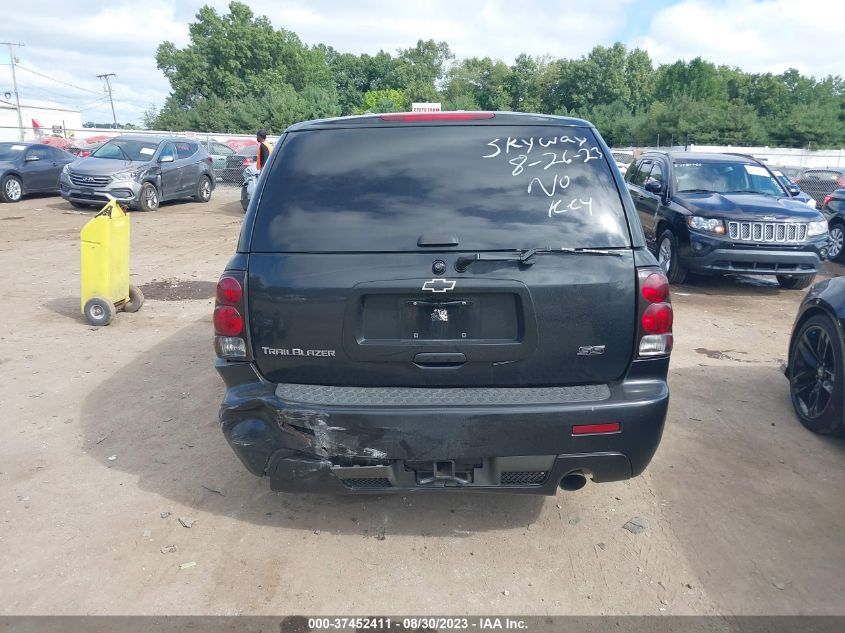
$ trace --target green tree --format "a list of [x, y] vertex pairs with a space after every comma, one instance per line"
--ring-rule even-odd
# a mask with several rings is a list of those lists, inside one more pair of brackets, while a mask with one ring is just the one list
[[410, 109], [410, 103], [407, 96], [402, 91], [393, 89], [385, 89], [369, 91], [363, 95], [362, 104], [357, 113], [359, 114], [368, 113], [380, 113], [406, 111]]

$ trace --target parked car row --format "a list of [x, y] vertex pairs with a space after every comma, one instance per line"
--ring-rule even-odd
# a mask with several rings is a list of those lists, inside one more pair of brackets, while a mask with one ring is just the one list
[[211, 158], [199, 142], [180, 137], [169, 137], [145, 135], [123, 135], [111, 139], [98, 146], [89, 156], [80, 158], [66, 151], [45, 143], [0, 143], [0, 201], [17, 202], [25, 195], [35, 193], [58, 193], [75, 207], [101, 206], [112, 197], [130, 208], [151, 211], [157, 209], [162, 201], [191, 197], [203, 202], [209, 201], [216, 184]]

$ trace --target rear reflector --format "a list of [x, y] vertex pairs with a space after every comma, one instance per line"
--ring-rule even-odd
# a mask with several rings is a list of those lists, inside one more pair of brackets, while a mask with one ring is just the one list
[[388, 114], [383, 114], [379, 117], [385, 121], [414, 122], [437, 121], [457, 121], [491, 119], [495, 117], [495, 114], [491, 112], [441, 112], [439, 113], [410, 113]]
[[595, 424], [581, 425], [576, 425], [572, 427], [572, 435], [586, 435], [599, 434], [618, 433], [621, 429], [620, 423], [616, 422], [612, 423]]

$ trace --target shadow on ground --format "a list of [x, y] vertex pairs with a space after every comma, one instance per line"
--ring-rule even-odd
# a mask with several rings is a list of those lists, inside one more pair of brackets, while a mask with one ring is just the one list
[[286, 494], [270, 492], [268, 480], [251, 476], [236, 458], [217, 427], [217, 409], [224, 392], [223, 384], [214, 371], [210, 340], [210, 323], [205, 319], [189, 325], [142, 354], [93, 390], [82, 404], [83, 448], [106, 468], [117, 468], [136, 477], [140, 488], [164, 496], [178, 506], [185, 506], [258, 524], [266, 524], [331, 533], [371, 534], [380, 526], [394, 534], [460, 536], [482, 531], [524, 527], [537, 519], [546, 500], [539, 496], [460, 493], [365, 496], [335, 496]]
[[79, 296], [73, 297], [60, 297], [46, 301], [43, 306], [55, 313], [68, 318], [76, 322], [87, 324], [81, 310]]

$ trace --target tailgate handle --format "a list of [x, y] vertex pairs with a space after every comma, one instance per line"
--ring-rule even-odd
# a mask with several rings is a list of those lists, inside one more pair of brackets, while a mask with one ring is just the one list
[[448, 246], [459, 246], [459, 241], [457, 237], [453, 235], [447, 234], [430, 233], [428, 234], [422, 234], [418, 239], [417, 245], [421, 247]]
[[415, 355], [413, 362], [418, 365], [430, 366], [434, 367], [443, 366], [453, 366], [460, 365], [466, 362], [466, 357], [464, 353], [448, 352], [434, 353], [430, 352], [428, 353], [419, 353]]

